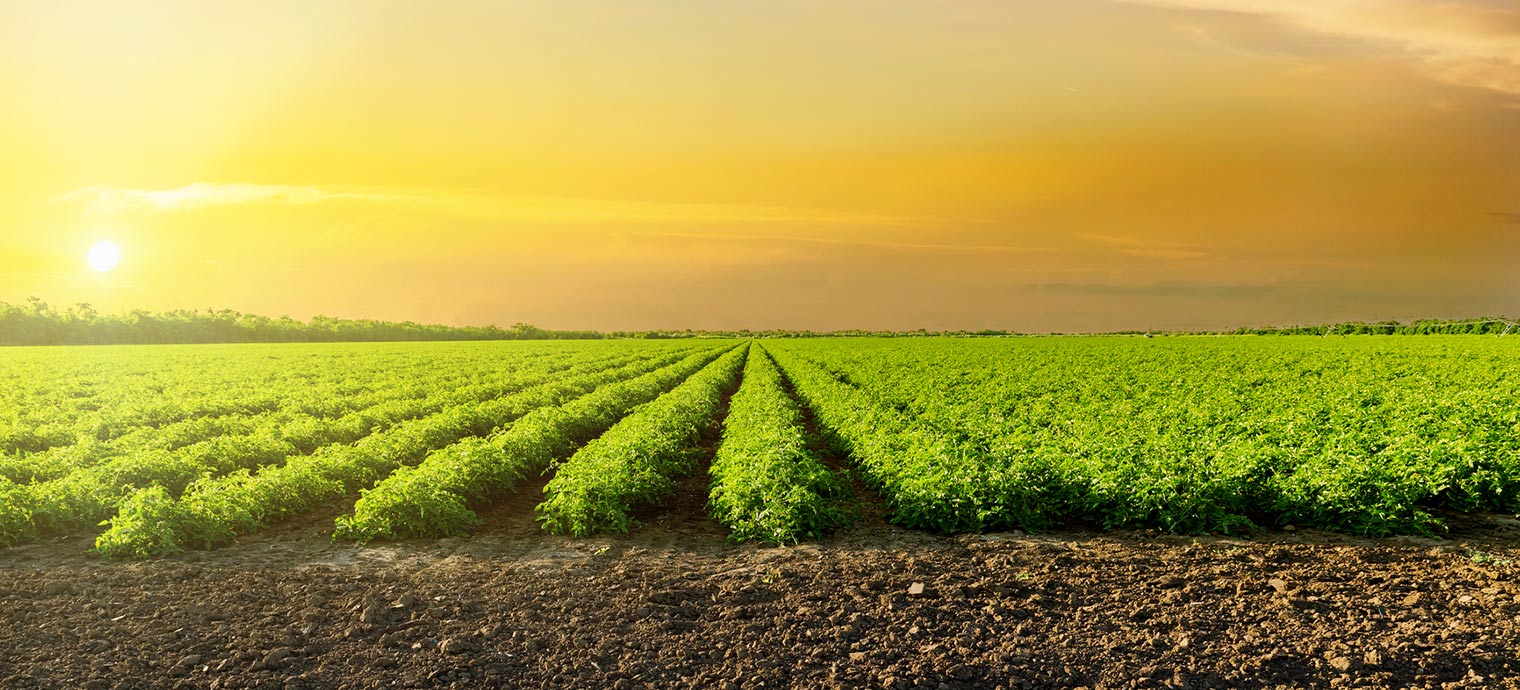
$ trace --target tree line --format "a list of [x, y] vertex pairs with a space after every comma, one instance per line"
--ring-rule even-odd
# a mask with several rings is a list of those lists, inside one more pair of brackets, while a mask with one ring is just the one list
[[60, 310], [35, 297], [22, 304], [0, 303], [0, 345], [93, 345], [116, 344], [325, 342], [586, 339], [607, 337], [596, 331], [556, 331], [520, 323], [504, 329], [496, 326], [464, 327], [317, 316], [306, 322], [286, 316], [275, 318], [229, 310], [178, 310], [159, 312], [136, 310], [120, 314], [99, 314], [90, 304], [78, 304]]
[[[637, 331], [549, 330], [521, 322], [506, 328], [495, 326], [453, 326], [320, 316], [304, 321], [285, 316], [275, 318], [229, 310], [177, 310], [158, 312], [135, 310], [120, 314], [103, 315], [84, 302], [60, 310], [35, 297], [22, 304], [0, 303], [0, 345], [64, 345], [411, 341], [595, 339], [862, 337], [1001, 337], [1033, 334], [1004, 330], [931, 331], [924, 329], [905, 331], [850, 330], [832, 331], [794, 330], [661, 330]], [[1249, 327], [1226, 331], [1165, 332], [1159, 331], [1122, 331], [1107, 335], [1173, 335], [1196, 334], [1271, 335], [1393, 335], [1478, 334], [1520, 334], [1520, 322], [1511, 319], [1492, 317], [1462, 320], [1385, 321], [1270, 327]]]
[[1280, 335], [1424, 335], [1481, 334], [1503, 335], [1513, 332], [1520, 336], [1519, 321], [1498, 317], [1484, 317], [1475, 319], [1459, 320], [1437, 320], [1433, 319], [1417, 320], [1406, 323], [1391, 320], [1375, 322], [1344, 322], [1332, 324], [1275, 327], [1241, 328], [1231, 332], [1235, 334]]

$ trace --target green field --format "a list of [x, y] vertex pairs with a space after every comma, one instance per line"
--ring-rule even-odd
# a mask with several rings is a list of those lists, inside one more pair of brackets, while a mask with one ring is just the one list
[[541, 474], [550, 474], [537, 515], [545, 529], [577, 535], [631, 529], [638, 509], [659, 503], [693, 472], [710, 473], [710, 513], [735, 539], [786, 542], [818, 536], [856, 519], [869, 492], [896, 524], [944, 532], [1047, 528], [1070, 523], [1197, 532], [1238, 532], [1293, 524], [1371, 535], [1440, 533], [1446, 511], [1520, 511], [1520, 340], [1490, 336], [1253, 337], [1221, 336], [713, 340], [148, 346], [9, 348], [0, 356], [0, 543], [10, 545], [76, 532], [99, 532], [95, 547], [106, 556], [142, 557], [217, 546], [326, 506], [344, 505], [334, 536], [357, 541], [466, 534], [478, 527], [477, 511]]

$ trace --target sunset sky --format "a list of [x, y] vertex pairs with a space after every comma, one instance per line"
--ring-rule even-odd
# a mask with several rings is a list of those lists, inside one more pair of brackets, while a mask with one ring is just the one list
[[[90, 302], [99, 310], [222, 308], [303, 318], [318, 314], [459, 324], [530, 322], [548, 328], [1003, 328], [1028, 331], [1201, 327], [1520, 313], [1520, 5], [1512, 0], [640, 0], [509, 2], [300, 2], [7, 2], [0, 14], [0, 301]], [[85, 263], [92, 244], [118, 244], [121, 264], [103, 273]]]

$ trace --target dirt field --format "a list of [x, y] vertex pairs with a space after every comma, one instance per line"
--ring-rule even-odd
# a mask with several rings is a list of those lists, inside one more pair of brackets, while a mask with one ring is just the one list
[[875, 516], [823, 542], [788, 548], [727, 545], [719, 528], [704, 517], [697, 484], [629, 536], [574, 541], [543, 534], [530, 519], [536, 485], [489, 512], [487, 528], [475, 537], [359, 547], [328, 542], [333, 510], [222, 550], [142, 563], [104, 562], [84, 554], [84, 537], [0, 551], [0, 688], [386, 688], [391, 687], [658, 688], [1336, 688], [1520, 688], [1520, 522], [1506, 518], [1467, 519], [1448, 540], [1364, 540], [1304, 531], [1264, 534], [1250, 540], [1080, 531], [945, 537], [896, 529]]

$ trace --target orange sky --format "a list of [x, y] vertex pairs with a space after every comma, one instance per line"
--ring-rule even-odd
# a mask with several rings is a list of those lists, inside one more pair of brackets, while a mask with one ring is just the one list
[[[70, 2], [0, 4], [0, 301], [88, 302], [103, 310], [225, 307], [273, 315], [366, 317], [464, 324], [529, 322], [550, 328], [824, 328], [1104, 330], [1520, 313], [1520, 11], [1511, 0], [957, 0], [355, 2]], [[105, 239], [122, 246], [121, 266], [98, 274], [83, 262], [89, 246]]]

